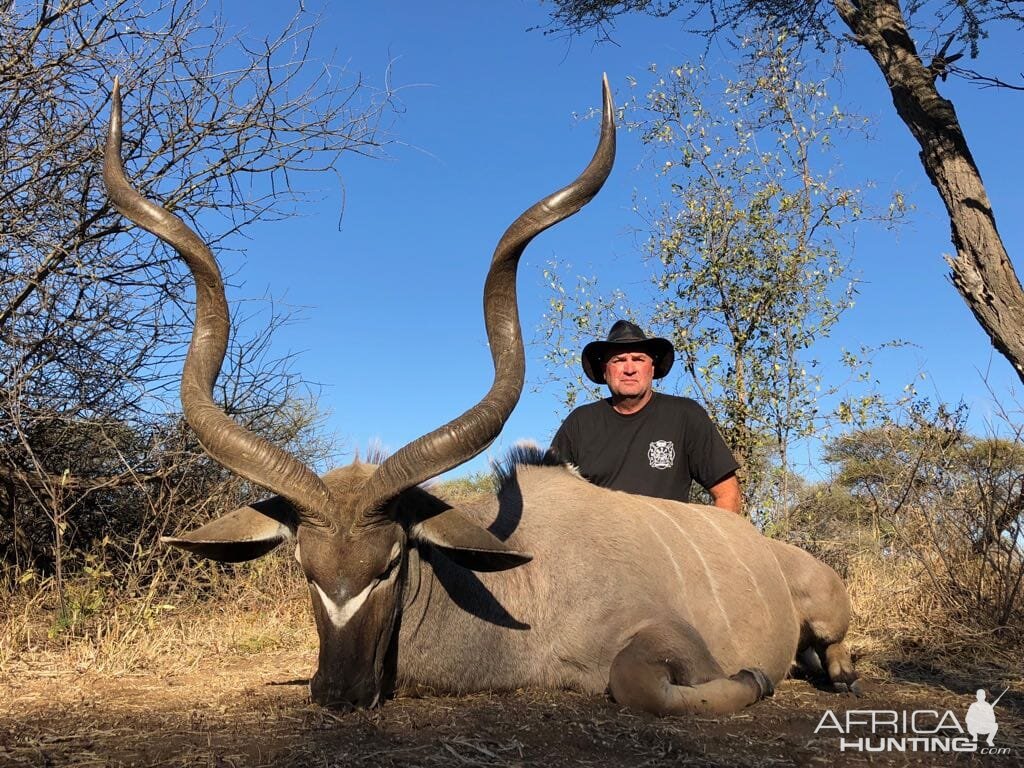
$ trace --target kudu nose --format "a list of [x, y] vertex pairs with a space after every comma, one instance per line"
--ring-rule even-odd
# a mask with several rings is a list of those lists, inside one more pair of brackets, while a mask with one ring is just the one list
[[314, 703], [327, 708], [337, 710], [346, 710], [370, 708], [376, 706], [380, 700], [379, 693], [371, 681], [366, 680], [344, 683], [322, 674], [318, 671], [310, 681], [310, 695]]

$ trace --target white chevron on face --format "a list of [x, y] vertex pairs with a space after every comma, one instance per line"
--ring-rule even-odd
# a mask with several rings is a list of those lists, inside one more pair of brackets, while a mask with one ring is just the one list
[[369, 584], [358, 594], [342, 603], [335, 602], [315, 581], [311, 582], [319, 597], [329, 619], [336, 629], [340, 629], [345, 626], [358, 611], [366, 601], [377, 582], [373, 581]]
[[[372, 591], [379, 586], [392, 582], [398, 575], [399, 569], [394, 568], [385, 580], [374, 579], [359, 593], [346, 601], [339, 603], [328, 595], [318, 583], [311, 581], [331, 622], [339, 630], [347, 624], [367, 600]], [[393, 546], [390, 559], [397, 557], [401, 550], [401, 545], [397, 543]]]

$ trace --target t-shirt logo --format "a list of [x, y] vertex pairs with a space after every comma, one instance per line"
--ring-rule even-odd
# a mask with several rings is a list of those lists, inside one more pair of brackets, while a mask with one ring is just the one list
[[672, 441], [666, 440], [657, 440], [650, 443], [648, 454], [650, 466], [655, 469], [667, 469], [673, 467], [675, 456], [674, 445]]

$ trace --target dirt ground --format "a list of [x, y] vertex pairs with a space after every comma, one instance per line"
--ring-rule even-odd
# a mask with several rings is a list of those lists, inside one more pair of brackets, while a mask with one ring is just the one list
[[20, 662], [0, 679], [0, 766], [281, 766], [285, 768], [345, 766], [676, 766], [783, 766], [1024, 765], [1024, 696], [1017, 685], [1004, 696], [996, 709], [1000, 728], [994, 744], [1008, 754], [874, 753], [840, 752], [836, 730], [814, 733], [827, 709], [842, 721], [847, 710], [951, 710], [962, 725], [977, 683], [934, 678], [925, 668], [890, 669], [886, 682], [868, 682], [865, 696], [854, 698], [820, 690], [805, 680], [785, 680], [774, 697], [731, 717], [659, 719], [624, 710], [606, 698], [532, 691], [447, 698], [397, 699], [372, 712], [334, 713], [310, 704], [306, 683], [316, 658], [305, 648], [249, 654], [223, 654], [207, 658], [187, 672], [119, 675], [63, 671], [42, 660]]

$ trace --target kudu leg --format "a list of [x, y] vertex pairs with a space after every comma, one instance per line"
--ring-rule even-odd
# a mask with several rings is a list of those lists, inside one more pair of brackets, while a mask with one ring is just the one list
[[797, 548], [782, 542], [772, 541], [771, 545], [790, 586], [791, 594], [801, 625], [801, 635], [796, 659], [808, 674], [818, 676], [824, 673], [837, 691], [860, 694], [860, 686], [850, 653], [843, 642], [849, 627], [851, 610], [849, 597], [843, 582], [833, 569]]
[[836, 690], [840, 692], [851, 692], [859, 696], [861, 692], [861, 688], [858, 674], [855, 670], [851, 655], [842, 641], [833, 643], [820, 645], [816, 649], [829, 678]]
[[830, 642], [818, 639], [811, 645], [805, 647], [798, 653], [797, 662], [807, 676], [828, 680], [837, 692], [844, 693], [850, 692], [859, 696], [862, 692], [862, 687], [850, 653], [843, 642]]
[[610, 672], [609, 688], [614, 699], [621, 704], [658, 715], [701, 714], [711, 715], [735, 712], [771, 694], [774, 690], [770, 679], [759, 669], [744, 670], [730, 677], [726, 676], [695, 631], [671, 632], [648, 629], [636, 635], [614, 660]]

